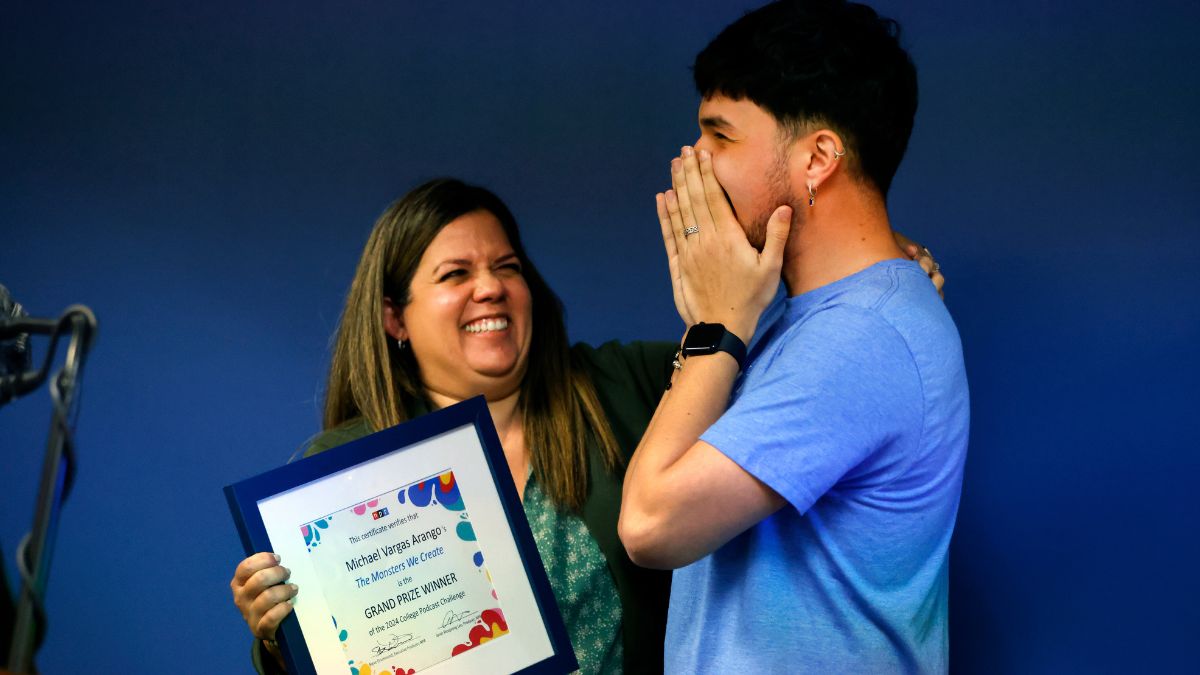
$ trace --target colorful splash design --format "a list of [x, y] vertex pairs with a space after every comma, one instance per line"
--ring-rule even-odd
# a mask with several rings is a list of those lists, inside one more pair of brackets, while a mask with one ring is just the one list
[[309, 553], [314, 548], [320, 544], [321, 537], [320, 530], [329, 529], [329, 523], [333, 518], [333, 516], [329, 516], [301, 526], [300, 530], [304, 538], [305, 544]]
[[348, 651], [348, 646], [346, 642], [349, 636], [349, 632], [345, 629], [339, 629], [336, 617], [331, 616], [335, 631], [338, 631], [337, 635], [342, 647], [343, 651]]
[[484, 610], [474, 626], [469, 633], [469, 643], [457, 645], [452, 649], [452, 655], [455, 656], [509, 633], [506, 621], [501, 610], [496, 608]]
[[369, 509], [374, 509], [379, 503], [379, 499], [374, 499], [367, 502], [353, 506], [353, 513], [360, 516], [366, 514]]
[[398, 492], [397, 499], [401, 504], [410, 503], [414, 506], [421, 508], [434, 504], [440, 504], [446, 509], [452, 511], [462, 511], [465, 507], [456, 480], [452, 471], [448, 471], [433, 479], [421, 481]]
[[[372, 667], [369, 663], [365, 663], [356, 665], [355, 660], [349, 660], [348, 665], [351, 675], [415, 675], [416, 670], [393, 666], [376, 671]], [[339, 639], [342, 643], [343, 651], [347, 651], [348, 649], [345, 643], [348, 637], [348, 631], [341, 629], [338, 635]], [[335, 629], [337, 629], [337, 624], [336, 617], [332, 617]]]
[[350, 661], [350, 669], [351, 675], [415, 675], [416, 669], [406, 669], [402, 667], [392, 667], [377, 671], [373, 670], [369, 664], [363, 664], [355, 666], [353, 661]]
[[[397, 500], [401, 503], [409, 503], [421, 509], [438, 503], [447, 510], [459, 512], [460, 521], [455, 528], [456, 535], [463, 541], [475, 542], [477, 538], [465, 508], [456, 479], [452, 471], [448, 471], [432, 479], [421, 481], [397, 492]], [[481, 552], [476, 552], [473, 557], [473, 561], [478, 570], [485, 575], [490, 583], [492, 579], [490, 573], [484, 566], [484, 560]], [[494, 589], [491, 596], [498, 599]]]

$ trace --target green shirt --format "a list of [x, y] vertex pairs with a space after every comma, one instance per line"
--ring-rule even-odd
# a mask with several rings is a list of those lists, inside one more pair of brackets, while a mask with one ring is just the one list
[[622, 672], [623, 642], [621, 635], [622, 606], [605, 558], [580, 517], [569, 510], [558, 508], [541, 490], [535, 477], [530, 476], [525, 487], [523, 506], [539, 553], [579, 664], [579, 672], [585, 675]]

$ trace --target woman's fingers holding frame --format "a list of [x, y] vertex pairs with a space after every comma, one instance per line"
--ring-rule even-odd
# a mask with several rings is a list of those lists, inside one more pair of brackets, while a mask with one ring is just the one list
[[291, 610], [292, 604], [288, 601], [298, 593], [298, 587], [294, 584], [283, 583], [290, 577], [290, 570], [280, 564], [279, 558], [271, 553], [258, 553], [243, 560], [237, 567], [230, 585], [235, 603], [254, 636], [266, 639], [272, 638], [279, 623]]
[[291, 602], [283, 601], [272, 606], [269, 610], [262, 614], [255, 627], [254, 633], [256, 637], [263, 639], [273, 640], [280, 624], [292, 610], [293, 606]]

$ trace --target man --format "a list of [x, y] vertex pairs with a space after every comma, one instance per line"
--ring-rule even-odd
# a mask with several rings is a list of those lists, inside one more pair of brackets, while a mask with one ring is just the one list
[[[947, 670], [948, 551], [959, 499], [968, 432], [967, 385], [957, 330], [925, 273], [896, 246], [885, 209], [885, 196], [907, 144], [916, 107], [916, 70], [896, 39], [897, 26], [864, 6], [831, 0], [776, 3], [752, 12], [727, 28], [697, 57], [693, 73], [700, 93], [700, 139], [672, 162], [672, 188], [657, 199], [679, 312], [689, 328], [676, 375], [627, 470], [619, 532], [635, 563], [675, 570], [665, 648], [666, 672], [811, 672], [818, 673], [941, 672]], [[787, 292], [783, 302], [770, 304], [781, 277]]]

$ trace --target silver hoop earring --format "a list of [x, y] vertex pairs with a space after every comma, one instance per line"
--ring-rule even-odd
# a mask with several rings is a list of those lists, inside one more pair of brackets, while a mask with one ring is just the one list
[[846, 155], [847, 151], [843, 149], [840, 153], [837, 150], [835, 146], [834, 153], [834, 157], [835, 161]]
[[402, 339], [396, 339], [397, 345], [400, 351], [404, 351], [407, 346], [407, 341]]
[[808, 202], [810, 207], [814, 206], [816, 194], [815, 189], [812, 183], [808, 183], [807, 186], [809, 194], [809, 200]]

